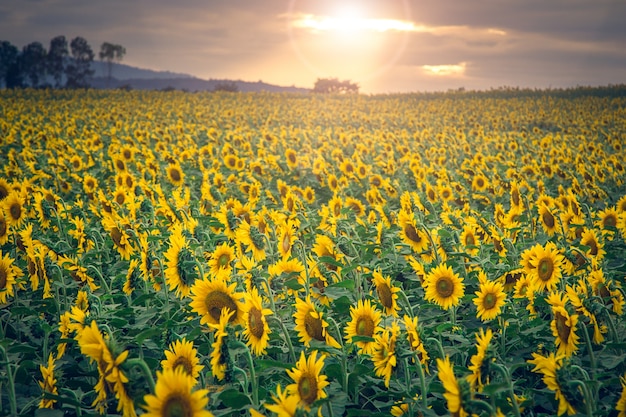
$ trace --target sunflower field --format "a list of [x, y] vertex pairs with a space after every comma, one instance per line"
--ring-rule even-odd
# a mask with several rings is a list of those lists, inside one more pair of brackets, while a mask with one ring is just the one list
[[537, 416], [626, 416], [626, 326], [623, 318], [626, 269], [626, 94], [616, 87], [603, 89], [467, 92], [391, 95], [345, 95], [107, 91], [1, 90], [0, 100], [0, 414], [44, 417], [117, 415], [130, 416]]

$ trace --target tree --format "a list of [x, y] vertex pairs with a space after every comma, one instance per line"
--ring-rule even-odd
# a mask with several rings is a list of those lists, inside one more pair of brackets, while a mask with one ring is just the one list
[[101, 46], [101, 49], [99, 53], [99, 57], [101, 61], [107, 61], [107, 86], [108, 86], [112, 77], [112, 66], [114, 60], [120, 62], [126, 53], [126, 49], [121, 45], [116, 44], [112, 44], [108, 42], [104, 42]]
[[66, 69], [67, 81], [67, 87], [72, 88], [85, 88], [89, 87], [89, 79], [93, 74], [94, 72], [91, 68], [91, 64], [95, 56], [88, 42], [82, 37], [78, 36], [71, 41], [70, 46], [72, 58], [68, 64]]
[[68, 45], [65, 36], [61, 35], [51, 39], [47, 57], [47, 69], [49, 73], [55, 79], [55, 87], [61, 87], [62, 85], [63, 74], [65, 73], [65, 64], [68, 53]]
[[19, 53], [18, 48], [9, 42], [7, 41], [2, 41], [0, 44], [0, 88], [4, 86], [9, 87], [9, 73], [14, 72], [16, 67]]
[[40, 42], [33, 42], [23, 47], [21, 57], [17, 58], [20, 60], [22, 72], [28, 79], [31, 87], [38, 88], [40, 80], [45, 78], [46, 72], [46, 62], [47, 54], [45, 49]]
[[359, 89], [359, 85], [348, 80], [340, 81], [336, 78], [328, 78], [322, 79], [318, 78], [313, 88], [313, 92], [318, 93], [358, 93]]

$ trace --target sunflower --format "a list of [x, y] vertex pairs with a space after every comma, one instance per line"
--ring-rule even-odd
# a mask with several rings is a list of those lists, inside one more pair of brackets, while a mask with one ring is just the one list
[[600, 345], [604, 340], [603, 332], [606, 332], [606, 327], [600, 327], [596, 315], [591, 311], [596, 309], [594, 308], [594, 304], [590, 304], [588, 301], [592, 295], [591, 290], [585, 279], [581, 279], [574, 285], [568, 285], [566, 288], [566, 294], [576, 312], [581, 314], [589, 319], [594, 328], [593, 342]]
[[184, 173], [179, 163], [170, 163], [166, 170], [167, 177], [171, 184], [177, 187], [183, 186], [185, 177]]
[[16, 279], [22, 276], [23, 274], [22, 270], [14, 264], [13, 266], [14, 259], [7, 253], [3, 255], [1, 250], [0, 253], [0, 305], [7, 303], [7, 297], [12, 297], [14, 294], [14, 287], [16, 284]]
[[216, 249], [210, 254], [208, 263], [212, 277], [227, 279], [232, 272], [233, 268], [232, 264], [235, 259], [235, 250], [227, 241], [214, 248]]
[[[44, 393], [55, 395], [58, 395], [58, 390], [56, 384], [57, 380], [54, 375], [55, 360], [53, 354], [50, 352], [47, 363], [47, 366], [40, 364], [40, 371], [42, 375], [42, 381], [38, 381], [38, 383]], [[55, 403], [56, 403], [56, 399], [50, 398], [42, 398], [39, 404], [39, 408], [53, 408]]]
[[154, 394], [148, 394], [144, 396], [144, 401], [145, 417], [172, 417], [176, 416], [197, 417], [212, 417], [212, 413], [206, 410], [208, 403], [208, 390], [205, 389], [193, 390], [196, 380], [185, 372], [180, 366], [175, 369], [164, 369], [162, 372], [157, 370], [157, 380]]
[[549, 237], [551, 237], [560, 232], [560, 226], [558, 222], [554, 211], [551, 207], [546, 204], [539, 204], [538, 209], [539, 218], [539, 222], [546, 233]]
[[243, 332], [243, 336], [246, 340], [247, 344], [255, 355], [259, 356], [265, 354], [268, 345], [269, 337], [271, 330], [267, 322], [267, 316], [273, 314], [272, 310], [263, 308], [262, 299], [258, 292], [257, 288], [253, 288], [244, 294], [245, 301], [243, 309], [244, 314], [243, 319], [245, 326]]
[[183, 229], [182, 225], [178, 224], [172, 227], [172, 232], [169, 239], [170, 246], [164, 254], [166, 264], [164, 273], [166, 282], [170, 290], [175, 292], [178, 297], [182, 299], [188, 295], [191, 287], [198, 277], [197, 266], [193, 253], [189, 250], [186, 239], [183, 233]]
[[295, 227], [295, 223], [289, 220], [278, 226], [277, 235], [278, 250], [280, 254], [283, 259], [288, 259], [291, 255], [293, 245], [296, 239]]
[[428, 237], [425, 232], [417, 228], [416, 222], [412, 211], [399, 210], [397, 222], [400, 228], [400, 238], [408, 245], [409, 245], [414, 252], [419, 253], [426, 250], [429, 244]]
[[384, 309], [386, 314], [394, 317], [398, 317], [398, 312], [400, 309], [397, 303], [398, 295], [397, 293], [400, 292], [400, 288], [393, 285], [389, 276], [384, 277], [379, 271], [374, 271], [372, 275], [373, 279], [372, 281], [375, 287], [380, 302]]
[[480, 243], [479, 239], [477, 235], [477, 228], [476, 224], [472, 223], [466, 223], [464, 226], [459, 238], [464, 248], [465, 252], [471, 256], [477, 256], [480, 250]]
[[338, 263], [343, 259], [344, 255], [340, 252], [336, 250], [335, 245], [331, 238], [325, 235], [318, 234], [316, 237], [315, 243], [313, 246], [312, 250], [319, 258], [326, 257], [332, 258], [336, 262], [332, 263], [323, 263], [327, 268], [338, 273], [339, 275], [341, 268], [335, 264]]
[[184, 339], [173, 342], [169, 345], [169, 349], [164, 352], [166, 358], [160, 362], [163, 370], [169, 369], [174, 370], [181, 367], [187, 375], [191, 376], [194, 380], [198, 379], [200, 372], [204, 367], [200, 362], [197, 355], [197, 351], [193, 346], [193, 342]]
[[536, 353], [532, 353], [533, 359], [526, 361], [529, 363], [535, 365], [531, 372], [540, 373], [543, 375], [542, 380], [546, 384], [547, 388], [555, 392], [555, 397], [558, 402], [558, 416], [565, 414], [571, 415], [576, 413], [575, 407], [568, 401], [581, 396], [578, 390], [572, 393], [570, 388], [566, 386], [568, 381], [561, 377], [564, 358], [562, 355], [558, 355], [551, 353], [546, 357], [540, 355]]
[[345, 207], [351, 210], [357, 218], [357, 219], [361, 217], [365, 214], [365, 207], [361, 201], [353, 197], [346, 197], [345, 200]]
[[310, 347], [310, 342], [314, 339], [325, 343], [332, 347], [339, 348], [341, 347], [337, 341], [332, 337], [328, 331], [328, 324], [323, 318], [323, 313], [317, 310], [314, 304], [311, 301], [309, 296], [304, 301], [297, 297], [295, 302], [296, 311], [293, 315], [296, 324], [295, 329], [298, 333], [300, 341], [304, 343], [306, 347]]
[[626, 417], [626, 375], [620, 377], [620, 382], [622, 389], [622, 391], [620, 397], [617, 402], [615, 408], [616, 411], [619, 411], [618, 417]]
[[287, 149], [286, 149], [284, 153], [285, 159], [289, 168], [292, 170], [296, 168], [297, 168], [298, 164], [297, 153], [294, 149], [289, 148]]
[[374, 365], [374, 370], [377, 377], [384, 377], [385, 386], [389, 389], [389, 382], [393, 371], [396, 366], [397, 362], [395, 347], [400, 328], [395, 321], [392, 324], [391, 329], [385, 329], [380, 333], [375, 336], [375, 343], [371, 359]]
[[0, 177], [0, 203], [8, 196], [12, 189], [10, 185], [4, 178]]
[[477, 308], [477, 318], [485, 321], [494, 319], [500, 314], [501, 310], [505, 303], [506, 295], [504, 291], [504, 287], [501, 282], [495, 281], [486, 281], [481, 282], [479, 291], [475, 292], [476, 297], [473, 301]]
[[448, 355], [443, 360], [439, 358], [436, 359], [439, 379], [442, 383], [445, 391], [444, 396], [447, 402], [447, 407], [452, 416], [466, 417], [468, 414], [463, 407], [462, 387], [460, 385], [460, 381], [457, 380], [454, 374], [452, 364], [451, 365]]
[[564, 257], [553, 242], [548, 242], [545, 247], [539, 244], [534, 245], [532, 248], [525, 250], [522, 254], [522, 264], [524, 271], [534, 284], [536, 291], [551, 291], [555, 289], [562, 276], [562, 268]]
[[274, 404], [264, 403], [264, 407], [268, 410], [274, 413], [279, 417], [295, 417], [299, 406], [299, 396], [291, 393], [287, 390], [283, 391], [279, 383], [276, 388], [276, 396], [272, 392], [271, 396]]
[[4, 210], [6, 220], [11, 227], [18, 228], [22, 224], [26, 217], [25, 199], [16, 191], [11, 191], [8, 195], [1, 203]]
[[324, 356], [320, 354], [319, 361], [317, 357], [318, 351], [314, 350], [306, 357], [304, 352], [301, 352], [300, 358], [296, 363], [295, 367], [286, 371], [288, 375], [294, 382], [285, 388], [292, 395], [296, 395], [299, 400], [299, 404], [308, 411], [313, 403], [320, 399], [326, 398], [327, 395], [324, 389], [329, 383], [325, 375], [321, 375], [321, 371], [324, 365]]
[[554, 317], [550, 324], [553, 335], [555, 338], [555, 344], [557, 348], [557, 354], [565, 357], [569, 357], [577, 351], [579, 338], [575, 332], [578, 321], [578, 315], [574, 314], [570, 315], [564, 307], [560, 306], [552, 307], [553, 316]]
[[234, 313], [230, 318], [231, 323], [241, 323], [243, 319], [243, 305], [241, 301], [243, 294], [235, 291], [237, 283], [235, 282], [229, 285], [224, 279], [216, 278], [210, 280], [203, 278], [196, 281], [191, 288], [192, 299], [190, 306], [195, 313], [201, 316], [200, 324], [218, 324], [223, 308]]
[[479, 174], [474, 175], [472, 179], [472, 190], [476, 192], [482, 192], [486, 191], [489, 186], [489, 181], [486, 176], [481, 173], [477, 173]]
[[50, 228], [51, 220], [55, 219], [58, 212], [58, 197], [53, 193], [47, 190], [44, 192], [39, 192], [34, 195], [34, 206], [36, 211], [40, 226], [45, 229]]
[[459, 304], [460, 300], [464, 295], [464, 288], [463, 279], [448, 266], [443, 263], [430, 271], [427, 275], [424, 282], [425, 292], [425, 296], [428, 301], [435, 303], [446, 310]]
[[236, 312], [223, 307], [217, 324], [209, 323], [209, 327], [215, 330], [214, 333], [214, 340], [210, 357], [210, 362], [212, 370], [212, 373], [217, 380], [221, 381], [225, 379], [230, 366], [230, 358], [228, 348], [225, 342], [225, 339], [228, 335], [228, 331], [227, 327], [229, 322], [234, 316]]
[[603, 259], [606, 252], [604, 249], [604, 243], [598, 234], [595, 229], [584, 228], [581, 237], [580, 244], [588, 248], [585, 253], [591, 258], [592, 262], [596, 265]]
[[471, 365], [467, 368], [473, 373], [468, 375], [467, 379], [473, 389], [477, 389], [480, 393], [484, 385], [489, 383], [489, 373], [490, 371], [489, 364], [496, 360], [488, 354], [488, 350], [494, 333], [489, 329], [485, 332], [483, 328], [480, 328], [479, 332], [476, 336], [476, 343], [477, 353], [470, 358]]
[[602, 230], [602, 234], [609, 240], [611, 240], [614, 238], [619, 219], [619, 213], [615, 207], [608, 207], [604, 210], [602, 210], [597, 213], [598, 220], [594, 223]]
[[0, 210], [0, 246], [5, 244], [8, 240], [9, 236], [9, 226], [8, 221], [5, 215], [3, 210]]
[[345, 330], [345, 338], [348, 343], [352, 343], [352, 337], [363, 337], [372, 338], [372, 340], [359, 340], [355, 342], [358, 348], [360, 354], [369, 354], [373, 353], [375, 346], [374, 337], [383, 329], [380, 327], [381, 317], [381, 313], [372, 306], [370, 300], [359, 300], [356, 307], [352, 306], [350, 308], [351, 321], [347, 323]]
[[131, 238], [127, 231], [127, 226], [129, 226], [124, 219], [118, 217], [117, 215], [112, 214], [110, 215], [105, 215], [102, 219], [102, 227], [109, 233], [115, 248], [123, 260], [130, 260], [131, 255], [134, 253], [135, 249], [131, 242], [132, 242]]
[[430, 359], [427, 351], [426, 351], [424, 346], [419, 335], [418, 326], [418, 317], [410, 318], [407, 314], [403, 318], [407, 334], [407, 338], [409, 343], [409, 347], [415, 352], [419, 361], [425, 368], [428, 373], [428, 360]]
[[256, 262], [260, 262], [266, 258], [266, 254], [265, 250], [266, 244], [266, 236], [260, 232], [258, 228], [244, 221], [240, 223], [240, 224], [236, 231], [236, 238], [239, 244], [245, 245], [246, 248], [246, 252], [252, 252], [252, 255]]

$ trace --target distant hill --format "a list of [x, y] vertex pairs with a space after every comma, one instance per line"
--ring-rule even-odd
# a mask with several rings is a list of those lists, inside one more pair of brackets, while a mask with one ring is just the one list
[[239, 80], [213, 79], [206, 80], [194, 77], [188, 74], [149, 70], [121, 64], [113, 63], [110, 83], [107, 77], [106, 63], [99, 61], [93, 61], [92, 68], [95, 72], [90, 84], [92, 88], [102, 89], [107, 88], [130, 88], [140, 90], [166, 90], [170, 89], [190, 91], [212, 91], [221, 84], [235, 84], [239, 92], [256, 92], [260, 91], [275, 92], [310, 92], [310, 89], [292, 86], [280, 86], [267, 83], [261, 81], [253, 82]]

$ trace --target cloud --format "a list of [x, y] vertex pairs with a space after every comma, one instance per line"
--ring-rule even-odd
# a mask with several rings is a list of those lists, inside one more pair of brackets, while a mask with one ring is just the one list
[[466, 61], [456, 64], [430, 65], [422, 65], [421, 69], [428, 75], [443, 77], [456, 76], [454, 77], [464, 76], [467, 65]]

